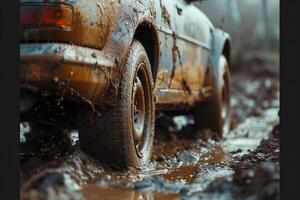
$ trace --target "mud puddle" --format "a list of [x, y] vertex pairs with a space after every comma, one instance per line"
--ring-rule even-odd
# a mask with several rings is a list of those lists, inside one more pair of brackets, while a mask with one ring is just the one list
[[[162, 142], [157, 146], [154, 147], [154, 155], [148, 169], [142, 172], [130, 171], [123, 173], [108, 172], [106, 171], [97, 178], [92, 187], [96, 187], [104, 193], [106, 188], [125, 189], [126, 192], [131, 192], [137, 195], [141, 195], [141, 198], [148, 199], [142, 195], [145, 194], [150, 195], [152, 199], [156, 195], [160, 194], [162, 199], [167, 198], [163, 195], [169, 194], [180, 195], [175, 197], [186, 198], [191, 197], [200, 192], [204, 191], [209, 187], [211, 183], [218, 179], [227, 179], [231, 180], [235, 172], [232, 165], [240, 156], [248, 154], [256, 149], [260, 145], [261, 141], [268, 138], [274, 126], [278, 121], [277, 112], [269, 110], [265, 115], [257, 117], [250, 118], [238, 126], [222, 141], [218, 142], [212, 139], [204, 140], [201, 138], [182, 138], [182, 136], [172, 134], [165, 137], [165, 142], [169, 144], [165, 146], [163, 138], [159, 138]], [[262, 121], [265, 125], [260, 125]]]
[[139, 192], [135, 190], [131, 189], [108, 188], [100, 188], [96, 186], [92, 185], [88, 185], [90, 186], [86, 186], [82, 189], [83, 197], [88, 200], [97, 200], [101, 199], [106, 200], [117, 200], [115, 199], [122, 200], [179, 200], [180, 196], [177, 194], [164, 194], [148, 192]]

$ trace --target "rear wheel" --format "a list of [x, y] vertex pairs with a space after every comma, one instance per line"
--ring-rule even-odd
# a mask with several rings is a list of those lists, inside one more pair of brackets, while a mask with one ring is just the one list
[[129, 166], [136, 167], [140, 167], [147, 164], [150, 158], [152, 148], [154, 133], [155, 108], [153, 92], [154, 84], [152, 76], [150, 63], [148, 57], [144, 48], [138, 41], [134, 41], [129, 50], [127, 60], [121, 71], [121, 79], [116, 102], [113, 106], [109, 106], [103, 109], [100, 115], [93, 112], [85, 113], [79, 125], [79, 136], [81, 148], [100, 160], [116, 168], [125, 168]]
[[198, 105], [195, 114], [195, 121], [197, 129], [210, 129], [217, 133], [221, 137], [228, 133], [230, 131], [231, 119], [231, 115], [230, 92], [230, 77], [229, 66], [226, 57], [222, 55], [220, 58], [218, 70], [220, 71], [218, 75], [213, 82], [213, 87], [211, 99], [203, 104]]

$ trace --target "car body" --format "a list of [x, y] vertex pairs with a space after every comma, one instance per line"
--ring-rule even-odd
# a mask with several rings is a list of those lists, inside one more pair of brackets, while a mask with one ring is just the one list
[[[196, 102], [204, 102], [211, 97], [213, 82], [220, 72], [218, 63], [221, 55], [225, 56], [230, 64], [230, 38], [228, 34], [214, 27], [206, 16], [189, 0], [70, 0], [21, 0], [21, 17], [20, 72], [22, 90], [32, 90], [40, 92], [46, 91], [50, 94], [57, 95], [63, 95], [66, 99], [80, 103], [84, 101], [93, 106], [105, 107], [113, 104], [117, 100], [120, 81], [122, 74], [120, 68], [125, 64], [129, 49], [135, 39], [139, 41], [145, 49], [149, 59], [154, 86], [153, 91], [156, 110], [166, 111], [171, 110], [187, 110], [193, 107]], [[31, 22], [49, 8], [51, 17], [57, 14], [63, 26], [50, 22], [45, 23]], [[31, 109], [32, 104], [27, 104], [21, 109], [24, 113]], [[34, 18], [32, 13], [37, 14]]]

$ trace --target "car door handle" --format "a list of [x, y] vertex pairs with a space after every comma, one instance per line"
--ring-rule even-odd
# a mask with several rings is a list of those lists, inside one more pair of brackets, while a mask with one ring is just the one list
[[183, 10], [177, 3], [176, 5], [177, 12], [180, 16], [182, 14]]

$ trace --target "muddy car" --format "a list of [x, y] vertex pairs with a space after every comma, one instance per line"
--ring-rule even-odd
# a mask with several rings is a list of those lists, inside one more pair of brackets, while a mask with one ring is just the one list
[[82, 149], [101, 161], [117, 168], [136, 167], [144, 166], [150, 160], [154, 134], [156, 113], [163, 112], [170, 114], [190, 113], [194, 116], [196, 129], [210, 128], [221, 136], [229, 131], [230, 123], [230, 38], [228, 34], [214, 27], [208, 18], [193, 4], [194, 0], [85, 0], [53, 0], [49, 1], [37, 0], [21, 0], [20, 8], [21, 38], [20, 51], [21, 109], [21, 121], [29, 121], [33, 130], [51, 124], [56, 127], [67, 124], [78, 130], [80, 145]]

